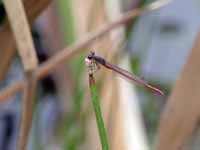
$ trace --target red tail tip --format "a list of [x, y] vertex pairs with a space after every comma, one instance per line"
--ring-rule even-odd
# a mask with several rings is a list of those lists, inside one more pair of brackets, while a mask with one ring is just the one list
[[156, 93], [163, 96], [164, 94], [164, 92], [159, 89], [152, 86], [148, 85], [148, 89], [149, 88], [155, 92]]
[[164, 92], [156, 88], [153, 90], [158, 94], [163, 96], [164, 94]]

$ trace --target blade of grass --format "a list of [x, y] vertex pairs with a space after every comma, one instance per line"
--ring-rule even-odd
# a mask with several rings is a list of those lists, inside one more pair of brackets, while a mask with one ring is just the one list
[[95, 112], [96, 119], [99, 133], [100, 138], [102, 147], [102, 150], [109, 150], [109, 147], [106, 133], [105, 129], [102, 115], [100, 107], [99, 98], [97, 94], [96, 86], [93, 75], [91, 73], [89, 76], [89, 82], [91, 95], [93, 107]]

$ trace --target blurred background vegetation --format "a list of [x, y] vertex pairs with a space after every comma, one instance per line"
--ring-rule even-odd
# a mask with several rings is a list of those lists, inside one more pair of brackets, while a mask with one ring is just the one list
[[[137, 148], [143, 150], [153, 148], [156, 140], [160, 116], [176, 79], [185, 63], [197, 32], [200, 22], [199, 16], [200, 12], [198, 1], [176, 0], [161, 9], [147, 13], [132, 20], [122, 27], [116, 29], [102, 38], [96, 40], [74, 57], [66, 61], [65, 65], [60, 66], [54, 71], [46, 77], [39, 81], [37, 92], [33, 124], [29, 140], [28, 149], [39, 150], [68, 150], [101, 149], [99, 140], [97, 127], [91, 102], [87, 71], [84, 60], [89, 51], [94, 51], [98, 54], [106, 58], [107, 60], [124, 68], [143, 78], [151, 84], [163, 90], [165, 94], [164, 96], [157, 95], [144, 87], [127, 82], [125, 86], [117, 75], [103, 68], [95, 74], [99, 98], [110, 145], [110, 149], [131, 149], [130, 141], [132, 141], [132, 148]], [[126, 12], [150, 4], [154, 0], [109, 0], [105, 1], [99, 0], [57, 0], [50, 3], [42, 12], [32, 24], [32, 34], [40, 63], [42, 63], [66, 47], [70, 46], [104, 25], [117, 19]], [[5, 150], [15, 150], [19, 123], [21, 106], [20, 107], [21, 94], [19, 93], [8, 101], [0, 105], [0, 149]], [[19, 56], [12, 57], [12, 62], [6, 74], [0, 83], [1, 88], [5, 87], [16, 80], [23, 79], [23, 70]], [[1, 2], [0, 9], [0, 21], [3, 25], [6, 20], [5, 11]], [[134, 139], [139, 146], [133, 147]], [[131, 120], [126, 125], [126, 119]], [[4, 49], [0, 49], [2, 55]], [[140, 127], [134, 127], [135, 124]], [[121, 92], [125, 89], [125, 93]], [[133, 130], [134, 135], [130, 130]], [[133, 139], [133, 136], [138, 136]]]

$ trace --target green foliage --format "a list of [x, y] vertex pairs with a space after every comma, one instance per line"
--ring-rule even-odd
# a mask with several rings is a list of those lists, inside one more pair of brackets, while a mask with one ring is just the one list
[[58, 11], [60, 19], [61, 27], [64, 32], [63, 33], [64, 39], [67, 44], [71, 44], [74, 40], [75, 39], [74, 28], [74, 19], [73, 15], [72, 10], [71, 0], [57, 0], [56, 3], [58, 7]]
[[138, 57], [131, 57], [130, 60], [131, 69], [133, 70], [134, 74], [139, 74], [140, 70], [140, 58]]

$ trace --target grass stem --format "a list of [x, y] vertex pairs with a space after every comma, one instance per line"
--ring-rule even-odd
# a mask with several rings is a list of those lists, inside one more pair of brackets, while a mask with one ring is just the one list
[[99, 133], [100, 141], [101, 139], [102, 150], [109, 150], [109, 148], [106, 132], [104, 125], [103, 119], [100, 107], [99, 98], [97, 93], [96, 86], [94, 78], [92, 74], [90, 74], [89, 77], [89, 82], [91, 94], [93, 107], [95, 112], [96, 119]]

